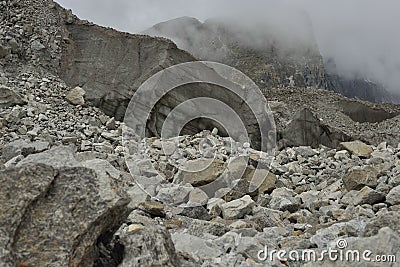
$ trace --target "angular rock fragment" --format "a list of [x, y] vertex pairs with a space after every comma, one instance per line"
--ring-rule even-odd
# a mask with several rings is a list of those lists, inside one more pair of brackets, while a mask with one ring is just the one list
[[[57, 173], [55, 170], [50, 167], [42, 165], [27, 165], [21, 168], [4, 170], [0, 171], [0, 202], [2, 203], [0, 206], [0, 230], [1, 234], [0, 241], [0, 266], [15, 266], [16, 263], [14, 259], [15, 255], [15, 247], [11, 247], [15, 241], [18, 227], [27, 211], [38, 199], [43, 198], [46, 193], [49, 189]], [[31, 178], [35, 176], [35, 180]]]
[[67, 101], [74, 105], [84, 105], [85, 103], [84, 97], [86, 93], [85, 90], [79, 87], [75, 87], [69, 91], [66, 97]]
[[390, 212], [383, 212], [379, 213], [376, 217], [371, 219], [366, 225], [362, 234], [362, 236], [366, 236], [367, 237], [372, 236], [378, 234], [379, 230], [384, 227], [388, 227], [395, 231], [400, 235], [400, 223], [399, 225], [400, 217], [400, 213], [392, 211], [388, 211]]
[[32, 154], [28, 156], [18, 163], [17, 167], [21, 166], [28, 163], [36, 163], [43, 164], [51, 166], [55, 168], [64, 167], [71, 167], [82, 166], [75, 158], [75, 148], [72, 146], [59, 146], [38, 154]]
[[244, 215], [251, 213], [252, 209], [255, 204], [251, 197], [247, 195], [245, 195], [245, 196], [239, 199], [229, 202], [222, 204], [221, 209], [222, 207], [222, 214], [224, 219], [240, 219], [244, 217]]
[[223, 173], [225, 169], [225, 165], [222, 161], [213, 159], [207, 159], [202, 158], [186, 162], [181, 168], [183, 169], [178, 172], [174, 180], [174, 183], [182, 183], [184, 184], [189, 183], [195, 186], [199, 186], [204, 185], [210, 183], [214, 181]]
[[6, 47], [7, 46], [0, 45], [0, 58], [3, 58], [10, 54], [10, 48]]
[[7, 161], [18, 155], [28, 156], [28, 155], [45, 151], [47, 149], [51, 146], [50, 145], [49, 143], [45, 141], [40, 141], [30, 142], [26, 140], [20, 139], [9, 143], [5, 145], [3, 149], [2, 150], [2, 158], [6, 161]]
[[346, 173], [342, 179], [343, 183], [345, 187], [348, 191], [355, 190], [359, 190], [365, 186], [370, 186], [368, 187], [375, 188], [378, 184], [377, 179], [378, 173], [376, 169], [374, 167], [370, 166], [366, 166], [362, 168], [355, 168], [351, 169], [348, 173]]
[[400, 204], [400, 186], [397, 186], [390, 190], [390, 191], [386, 197], [386, 202], [392, 205], [396, 205]]
[[285, 188], [279, 188], [274, 190], [271, 194], [272, 198], [269, 203], [269, 207], [272, 209], [276, 210], [293, 212], [297, 211], [300, 207], [300, 201], [299, 199], [294, 197], [295, 193], [291, 190], [289, 190]]
[[[377, 267], [382, 266], [382, 262], [375, 262], [375, 255], [385, 255], [386, 263], [390, 266], [396, 266], [396, 261], [394, 260], [400, 257], [399, 247], [400, 247], [400, 236], [389, 228], [385, 227], [380, 229], [377, 235], [369, 237], [359, 238], [353, 237], [349, 238], [345, 238], [345, 242], [341, 242], [341, 244], [345, 244], [345, 252], [351, 250], [351, 255], [349, 254], [351, 258], [351, 266], [360, 267], [366, 266]], [[322, 261], [305, 263], [305, 267], [321, 266], [332, 267], [339, 267], [344, 266], [342, 261], [332, 261], [326, 258]], [[337, 241], [330, 243], [329, 247], [336, 250], [337, 248]], [[354, 250], [359, 253], [353, 254]], [[372, 253], [364, 253], [369, 251]]]
[[135, 227], [123, 226], [117, 231], [119, 242], [123, 245], [124, 249], [123, 253], [124, 257], [120, 265], [121, 267], [142, 266], [156, 266], [177, 267], [181, 266], [175, 250], [174, 244], [170, 234], [165, 228], [157, 224], [149, 218], [138, 212], [134, 211], [126, 221]]
[[6, 108], [17, 105], [23, 105], [26, 103], [23, 99], [21, 95], [13, 90], [7, 87], [0, 85], [0, 108]]
[[194, 258], [214, 258], [219, 256], [223, 254], [222, 249], [215, 245], [199, 237], [191, 235], [186, 233], [177, 232], [172, 234], [172, 239], [176, 249], [178, 252], [187, 254]]
[[371, 205], [384, 201], [385, 197], [383, 194], [372, 189], [367, 186], [364, 187], [354, 195], [354, 197], [353, 201], [354, 205], [358, 205], [369, 204]]
[[350, 137], [338, 129], [335, 129], [325, 124], [308, 108], [303, 108], [295, 117], [286, 127], [282, 134], [282, 138], [281, 142], [283, 146], [310, 146], [314, 148], [320, 145], [324, 145], [332, 148], [336, 148], [341, 142], [350, 140]]
[[370, 157], [373, 150], [370, 146], [360, 141], [354, 141], [352, 142], [344, 142], [340, 143], [339, 148], [344, 149], [350, 152], [351, 154], [359, 157], [368, 158]]

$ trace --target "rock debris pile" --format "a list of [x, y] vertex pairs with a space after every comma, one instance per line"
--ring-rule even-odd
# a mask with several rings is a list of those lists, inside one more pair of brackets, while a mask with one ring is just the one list
[[[220, 137], [217, 130], [212, 129], [171, 139], [147, 138], [141, 142], [124, 143], [125, 124], [114, 116], [112, 103], [122, 103], [116, 94], [107, 95], [101, 105], [91, 102], [97, 88], [90, 82], [66, 83], [60, 74], [64, 58], [74, 40], [70, 30], [78, 25], [89, 26], [50, 0], [0, 1], [0, 266], [246, 266], [344, 266], [327, 260], [318, 263], [285, 259], [265, 259], [263, 250], [313, 251], [319, 253], [328, 248], [337, 249], [337, 240], [345, 241], [348, 249], [373, 251], [373, 255], [393, 255], [400, 261], [400, 168], [399, 107], [394, 105], [377, 105], [354, 101], [363, 107], [357, 112], [345, 105], [353, 102], [337, 95], [320, 90], [296, 91], [272, 89], [267, 93], [278, 128], [278, 148], [272, 156], [254, 149], [247, 143], [238, 143], [228, 137]], [[163, 58], [165, 50], [193, 59], [189, 54], [179, 51], [167, 41], [156, 38], [133, 36], [94, 26], [97, 32], [110, 31], [120, 38], [147, 40], [152, 44], [147, 52], [153, 54], [152, 63], [140, 80], [183, 57]], [[364, 112], [374, 115], [374, 123], [359, 115]], [[138, 58], [128, 64], [144, 66]], [[358, 262], [351, 266], [364, 266], [365, 262]], [[86, 72], [82, 71], [82, 82], [86, 79]], [[107, 87], [100, 87], [100, 96]], [[304, 133], [298, 137], [294, 131]]]

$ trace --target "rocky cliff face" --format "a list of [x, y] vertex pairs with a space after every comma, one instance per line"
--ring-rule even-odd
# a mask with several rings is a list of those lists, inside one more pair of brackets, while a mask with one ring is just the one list
[[81, 86], [86, 92], [86, 99], [103, 110], [107, 114], [120, 120], [124, 117], [126, 108], [133, 94], [142, 83], [151, 76], [161, 70], [176, 64], [196, 60], [190, 54], [177, 48], [175, 44], [168, 40], [159, 38], [151, 38], [147, 36], [125, 34], [109, 29], [76, 21], [66, 27], [69, 33], [70, 42], [64, 47], [60, 72], [61, 77], [72, 86]]

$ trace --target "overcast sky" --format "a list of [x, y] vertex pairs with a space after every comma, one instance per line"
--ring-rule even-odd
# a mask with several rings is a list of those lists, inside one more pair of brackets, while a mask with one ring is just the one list
[[86, 19], [101, 25], [115, 28], [121, 30], [134, 33], [140, 32], [159, 22], [182, 16], [191, 16], [203, 20], [215, 17], [240, 15], [241, 19], [246, 18], [251, 19], [256, 16], [262, 17], [263, 10], [276, 11], [276, 15], [283, 19], [292, 20], [296, 19], [285, 15], [285, 8], [299, 8], [307, 12], [312, 22], [316, 38], [322, 54], [326, 58], [331, 57], [335, 59], [339, 71], [345, 74], [360, 73], [372, 79], [385, 84], [390, 90], [400, 92], [400, 14], [400, 0], [394, 0], [239, 0], [55, 0], [63, 6], [72, 9], [75, 14], [82, 19]]

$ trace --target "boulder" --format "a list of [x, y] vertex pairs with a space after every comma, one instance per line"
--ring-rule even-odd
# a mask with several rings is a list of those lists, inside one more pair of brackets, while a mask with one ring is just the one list
[[353, 155], [364, 158], [368, 158], [372, 155], [371, 154], [373, 151], [372, 147], [360, 141], [354, 141], [352, 142], [344, 142], [340, 143], [339, 147], [340, 149], [344, 149], [348, 151]]
[[240, 219], [244, 217], [244, 215], [251, 213], [252, 209], [255, 204], [251, 197], [247, 195], [245, 195], [245, 196], [239, 199], [235, 200], [222, 204], [221, 209], [222, 207], [222, 214], [224, 219]]
[[119, 225], [127, 215], [126, 210], [129, 200], [124, 193], [112, 187], [109, 179], [97, 176], [94, 171], [86, 168], [78, 167], [55, 169], [49, 166], [31, 163], [20, 167], [7, 169], [0, 172], [0, 198], [1, 202], [0, 223], [0, 266], [92, 266], [95, 259], [96, 243], [100, 235]]
[[339, 222], [332, 225], [328, 225], [322, 226], [316, 232], [310, 239], [312, 243], [316, 244], [318, 248], [322, 249], [326, 248], [329, 243], [337, 240], [340, 236], [344, 235], [359, 235], [362, 231], [366, 224], [365, 219], [361, 218], [357, 218], [346, 222]]
[[75, 155], [75, 148], [72, 146], [58, 146], [44, 152], [30, 155], [25, 158], [18, 163], [17, 167], [30, 163], [43, 164], [51, 166], [55, 168], [66, 167], [72, 167], [81, 166], [81, 164], [76, 160]]
[[399, 225], [400, 217], [400, 212], [390, 211], [388, 212], [384, 212], [378, 213], [376, 217], [371, 219], [366, 225], [364, 230], [362, 234], [362, 236], [372, 236], [378, 234], [379, 230], [384, 227], [388, 227], [395, 231], [400, 235], [400, 223]]
[[221, 248], [199, 237], [191, 235], [186, 233], [181, 232], [177, 232], [172, 234], [172, 239], [176, 249], [178, 252], [186, 254], [191, 255], [192, 258], [202, 258], [200, 259], [209, 258], [214, 258], [218, 257], [224, 253]]
[[324, 145], [328, 147], [335, 148], [343, 141], [349, 141], [351, 138], [343, 132], [326, 124], [321, 120], [308, 108], [304, 108], [298, 112], [298, 113], [290, 122], [282, 132], [282, 139], [280, 142], [282, 147], [291, 146], [309, 146], [316, 148], [320, 145]]
[[257, 181], [262, 181], [262, 182], [258, 188], [258, 192], [261, 194], [268, 193], [272, 192], [275, 188], [277, 180], [277, 178], [275, 174], [266, 169], [259, 169], [256, 171], [249, 171], [251, 172], [245, 174], [245, 177], [250, 183], [253, 178]]
[[199, 237], [204, 237], [210, 234], [216, 236], [221, 236], [230, 230], [228, 226], [222, 223], [211, 221], [207, 221], [178, 215], [176, 219], [169, 220], [169, 224], [174, 224], [186, 229], [188, 234], [193, 235]]
[[119, 267], [144, 266], [157, 266], [176, 267], [181, 266], [176, 253], [173, 241], [169, 232], [163, 227], [157, 224], [149, 218], [145, 216], [137, 211], [134, 211], [128, 218], [125, 225], [122, 226], [118, 231], [118, 243], [122, 245], [123, 251], [119, 251], [119, 253], [123, 254], [123, 259]]
[[147, 213], [152, 216], [159, 217], [165, 217], [166, 214], [164, 208], [165, 210], [165, 206], [161, 203], [156, 201], [146, 201], [138, 205]]
[[352, 169], [343, 176], [342, 180], [345, 187], [348, 191], [355, 190], [359, 190], [365, 186], [370, 186], [368, 187], [375, 188], [378, 184], [378, 172], [374, 167], [370, 166], [366, 166], [362, 168], [357, 167]]
[[2, 45], [0, 45], [0, 58], [3, 58], [10, 54], [11, 50], [10, 52], [10, 48]]
[[26, 103], [25, 99], [24, 101], [21, 95], [13, 90], [7, 87], [0, 85], [0, 108], [6, 108], [17, 105], [22, 105], [26, 104]]
[[179, 209], [181, 210], [177, 213], [180, 215], [195, 219], [203, 220], [206, 221], [211, 219], [211, 217], [207, 211], [207, 209], [202, 206], [197, 205], [195, 206], [190, 206]]
[[400, 186], [397, 186], [390, 190], [386, 197], [386, 202], [392, 205], [396, 205], [400, 204]]
[[39, 141], [31, 142], [27, 140], [19, 139], [5, 145], [2, 150], [2, 160], [3, 158], [6, 162], [7, 161], [19, 155], [25, 156], [25, 157], [31, 154], [38, 153], [42, 152], [46, 150], [50, 147], [49, 143], [45, 141]]
[[32, 42], [31, 45], [31, 49], [36, 51], [40, 51], [45, 49], [46, 47], [38, 40], [36, 40]]
[[[45, 193], [47, 192], [57, 173], [55, 170], [50, 167], [39, 165], [32, 165], [21, 168], [5, 170], [0, 171], [0, 200], [2, 204], [0, 207], [0, 230], [1, 234], [0, 243], [0, 266], [15, 266], [16, 263], [14, 259], [15, 255], [15, 249], [12, 245], [16, 237], [18, 226], [28, 209], [37, 199], [42, 198]], [[35, 179], [30, 178], [35, 177]]]
[[365, 186], [359, 191], [354, 195], [353, 202], [354, 205], [359, 205], [368, 204], [372, 205], [384, 201], [385, 197], [386, 196], [381, 193], [376, 191], [367, 186]]
[[[388, 255], [393, 255], [397, 260], [400, 256], [399, 248], [400, 246], [400, 236], [389, 228], [386, 227], [379, 230], [378, 234], [374, 236], [361, 238], [355, 237], [345, 238], [343, 242], [346, 246], [344, 251], [358, 251], [358, 253], [360, 260], [353, 259], [346, 263], [343, 261], [335, 261], [329, 260], [329, 257], [325, 257], [324, 261], [310, 262], [303, 265], [306, 267], [320, 266], [333, 267], [349, 266], [348, 262], [351, 262], [351, 266], [359, 267], [366, 266], [377, 267], [382, 266], [382, 262], [375, 262], [375, 255], [383, 255], [387, 259], [386, 263], [390, 266], [397, 266], [396, 262], [393, 258], [389, 261]], [[332, 249], [337, 250], [337, 242], [335, 241], [328, 246]], [[364, 253], [369, 250], [372, 253]], [[367, 256], [367, 260], [363, 258]]]
[[199, 186], [204, 185], [210, 183], [214, 181], [224, 172], [226, 165], [221, 160], [200, 158], [199, 159], [188, 161], [182, 165], [181, 170], [177, 174], [174, 179], [174, 183], [180, 183], [184, 184], [189, 183], [194, 186]]
[[[189, 199], [189, 195], [190, 193], [193, 189], [193, 187], [185, 185], [170, 185], [172, 186], [167, 186], [160, 189], [156, 195], [156, 199], [164, 203], [173, 204], [178, 204], [187, 203]], [[155, 182], [152, 182], [152, 184], [155, 184]]]
[[67, 101], [72, 104], [75, 105], [83, 105], [85, 104], [84, 95], [86, 94], [85, 90], [79, 87], [74, 87], [76, 88], [71, 89], [66, 96]]
[[301, 202], [299, 198], [295, 198], [295, 192], [286, 188], [276, 188], [271, 194], [272, 198], [269, 203], [269, 207], [272, 209], [282, 211], [286, 211], [293, 212], [297, 211], [300, 207]]

